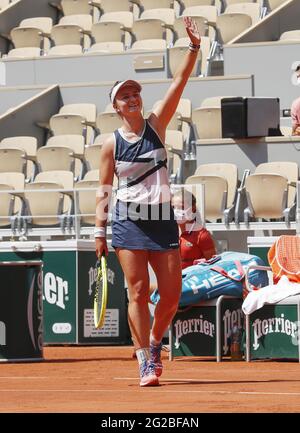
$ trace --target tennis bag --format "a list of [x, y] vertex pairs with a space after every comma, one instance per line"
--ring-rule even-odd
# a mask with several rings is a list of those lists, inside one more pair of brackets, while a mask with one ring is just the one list
[[[243, 253], [228, 251], [214, 257], [207, 261], [202, 259], [196, 264], [186, 268], [182, 272], [182, 291], [178, 307], [182, 307], [195, 304], [199, 302], [224, 295], [228, 295], [241, 298], [246, 296], [247, 292], [245, 286], [245, 275], [247, 270], [250, 265], [265, 265], [262, 259], [256, 256]], [[269, 284], [268, 276], [266, 271], [251, 269], [248, 276], [250, 285], [255, 289], [265, 286]], [[159, 296], [158, 289], [151, 296], [151, 301], [155, 304], [159, 301]]]
[[296, 235], [281, 235], [275, 242], [271, 247], [268, 252], [268, 260], [273, 272], [273, 278], [274, 284], [277, 284], [280, 279], [282, 275], [286, 275], [289, 281], [296, 283], [300, 283], [300, 237]]

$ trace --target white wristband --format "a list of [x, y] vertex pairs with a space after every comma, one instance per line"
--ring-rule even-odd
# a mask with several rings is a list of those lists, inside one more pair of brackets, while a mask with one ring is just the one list
[[94, 230], [94, 237], [97, 238], [106, 238], [106, 227], [95, 227]]

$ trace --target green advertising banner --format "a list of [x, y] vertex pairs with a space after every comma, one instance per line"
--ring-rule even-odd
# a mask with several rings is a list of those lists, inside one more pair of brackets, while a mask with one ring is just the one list
[[93, 299], [97, 272], [96, 271], [95, 252], [79, 252], [78, 260], [78, 342], [86, 344], [130, 344], [131, 340], [129, 334], [129, 329], [127, 319], [127, 297], [124, 282], [124, 276], [118, 260], [114, 252], [110, 252], [107, 258], [108, 274], [108, 300], [104, 326], [100, 329], [94, 328], [93, 307]]
[[[43, 272], [44, 276], [43, 287], [43, 300], [44, 344], [127, 344], [131, 342], [127, 320], [127, 299], [123, 273], [114, 251], [109, 251], [108, 262], [108, 303], [105, 324], [101, 330], [96, 330], [93, 325], [93, 295], [96, 271], [95, 266], [96, 258], [93, 241], [70, 241], [66, 242], [60, 241], [48, 241], [38, 245], [31, 243], [14, 244], [14, 251], [0, 251], [0, 261], [10, 261], [17, 262], [27, 260], [40, 260], [44, 263]], [[11, 245], [7, 245], [7, 249], [12, 249]]]
[[293, 305], [266, 305], [250, 315], [250, 353], [251, 359], [280, 358], [299, 358], [298, 337], [298, 308], [297, 304]]
[[[210, 305], [205, 305], [205, 301], [202, 305], [188, 307], [182, 311], [178, 311], [173, 320], [171, 325], [172, 335], [172, 357], [185, 356], [230, 356], [230, 344], [233, 326], [237, 325], [241, 338], [240, 344], [244, 344], [242, 340], [244, 323], [244, 316], [241, 309], [242, 299], [223, 296], [214, 300], [210, 300]], [[217, 302], [219, 305], [219, 311], [217, 308]]]
[[174, 357], [183, 356], [216, 356], [216, 308], [214, 307], [196, 306], [198, 307], [187, 307], [185, 310], [177, 312], [172, 322], [172, 354]]
[[44, 279], [43, 290], [44, 329], [44, 343], [48, 344], [55, 343], [76, 343], [76, 251], [44, 251], [17, 251], [13, 253], [9, 252], [0, 252], [0, 260], [5, 261], [42, 260], [44, 265], [43, 270]]
[[30, 361], [43, 359], [43, 318], [42, 285], [42, 263], [30, 263], [6, 264], [3, 261], [0, 265], [0, 361]]
[[224, 299], [221, 305], [221, 344], [222, 356], [230, 356], [230, 347], [233, 327], [236, 323], [238, 329], [240, 333], [240, 346], [242, 353], [244, 350], [244, 342], [245, 338], [244, 327], [244, 316], [241, 306], [242, 308], [243, 299]]
[[249, 250], [249, 254], [258, 256], [259, 257], [263, 260], [266, 266], [268, 266], [268, 259], [267, 255], [270, 248], [270, 247], [263, 246], [259, 246], [255, 247], [253, 246], [251, 246], [247, 249]]

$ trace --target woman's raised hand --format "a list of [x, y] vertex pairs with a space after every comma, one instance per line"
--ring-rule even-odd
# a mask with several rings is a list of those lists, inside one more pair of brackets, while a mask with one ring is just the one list
[[187, 33], [193, 45], [200, 45], [201, 39], [198, 28], [196, 23], [191, 17], [185, 16], [183, 18]]

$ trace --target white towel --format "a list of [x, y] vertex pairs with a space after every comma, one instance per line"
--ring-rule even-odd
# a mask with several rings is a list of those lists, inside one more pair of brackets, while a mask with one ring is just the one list
[[245, 314], [250, 314], [254, 311], [258, 310], [265, 304], [274, 304], [278, 302], [287, 297], [295, 295], [300, 294], [300, 283], [293, 283], [288, 280], [287, 276], [283, 275], [279, 281], [276, 285], [272, 285], [266, 286], [258, 290], [252, 291], [248, 294], [244, 301], [242, 305], [242, 309]]

